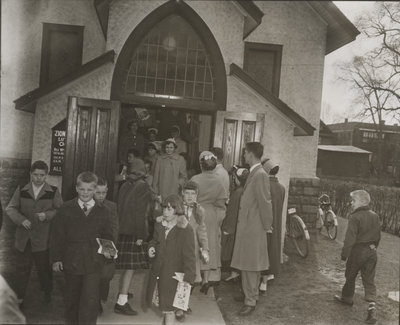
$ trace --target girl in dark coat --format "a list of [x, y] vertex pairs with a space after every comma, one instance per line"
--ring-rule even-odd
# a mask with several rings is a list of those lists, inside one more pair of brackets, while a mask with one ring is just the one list
[[148, 210], [152, 202], [152, 193], [149, 185], [144, 179], [144, 173], [137, 171], [132, 171], [128, 176], [126, 182], [121, 186], [118, 199], [119, 233], [117, 244], [118, 256], [116, 263], [117, 269], [123, 270], [120, 281], [120, 288], [117, 302], [114, 307], [114, 312], [127, 315], [137, 315], [136, 311], [132, 309], [128, 302], [128, 290], [133, 279], [134, 270], [139, 269], [147, 269], [148, 265], [146, 249], [142, 248], [147, 244], [145, 242], [149, 234], [147, 220]]
[[[229, 202], [227, 208], [226, 217], [223, 222], [221, 229], [223, 233], [221, 243], [222, 247], [221, 256], [221, 260], [224, 265], [230, 265], [232, 257], [235, 237], [240, 201], [245, 183], [249, 174], [248, 169], [244, 168], [239, 168], [234, 165], [232, 172], [233, 183], [234, 189], [231, 193]], [[239, 273], [232, 269], [231, 273], [229, 277], [224, 280], [226, 281], [231, 281], [236, 279], [239, 277]]]
[[149, 245], [148, 253], [150, 258], [154, 258], [150, 275], [147, 291], [147, 303], [151, 305], [156, 284], [158, 286], [159, 306], [164, 315], [164, 324], [173, 324], [175, 319], [173, 303], [178, 282], [173, 277], [177, 271], [184, 273], [184, 277], [183, 281], [192, 284], [195, 279], [196, 273], [195, 246], [193, 229], [185, 217], [182, 199], [176, 195], [169, 195], [163, 202], [163, 218], [156, 223], [153, 238]]

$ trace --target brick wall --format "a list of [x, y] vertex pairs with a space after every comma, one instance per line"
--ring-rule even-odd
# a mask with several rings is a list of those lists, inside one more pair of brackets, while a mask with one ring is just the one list
[[320, 178], [291, 178], [290, 183], [289, 190], [288, 207], [296, 207], [298, 213], [301, 217], [308, 227], [315, 227], [318, 209], [318, 199], [320, 188]]

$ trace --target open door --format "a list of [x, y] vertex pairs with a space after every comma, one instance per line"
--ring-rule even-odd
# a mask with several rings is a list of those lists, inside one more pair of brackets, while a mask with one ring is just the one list
[[215, 122], [214, 147], [219, 147], [223, 149], [224, 153], [223, 165], [228, 170], [235, 164], [242, 164], [243, 151], [246, 143], [249, 142], [256, 141], [261, 142], [265, 115], [263, 114], [238, 112], [217, 111]]
[[120, 102], [116, 101], [69, 97], [68, 104], [66, 156], [65, 157], [62, 190], [64, 200], [72, 199], [75, 195], [75, 183], [77, 175], [84, 171], [91, 171], [107, 180], [109, 190], [108, 195], [109, 199], [113, 197], [114, 181], [116, 170], [116, 158], [118, 142], [120, 110]]

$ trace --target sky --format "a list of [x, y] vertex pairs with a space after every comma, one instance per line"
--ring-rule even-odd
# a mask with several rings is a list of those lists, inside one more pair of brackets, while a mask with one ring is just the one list
[[[346, 85], [341, 81], [337, 81], [337, 71], [336, 64], [341, 61], [350, 61], [354, 55], [361, 55], [371, 48], [379, 44], [367, 39], [364, 35], [360, 34], [354, 41], [344, 46], [329, 54], [325, 58], [324, 82], [323, 86], [321, 118], [326, 124], [343, 122], [346, 117], [350, 120], [356, 120], [354, 117], [357, 107], [353, 99], [354, 94], [349, 89], [348, 85]], [[375, 2], [369, 1], [333, 1], [336, 6], [341, 10], [350, 21], [354, 23], [357, 17], [364, 13], [374, 11]], [[393, 124], [388, 121], [388, 124]]]

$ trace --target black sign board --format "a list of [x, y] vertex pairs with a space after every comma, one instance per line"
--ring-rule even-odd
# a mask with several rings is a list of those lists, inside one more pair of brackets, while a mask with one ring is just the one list
[[66, 142], [66, 124], [67, 126], [66, 118], [52, 128], [52, 136], [51, 153], [50, 168], [49, 175], [62, 175], [65, 152]]

